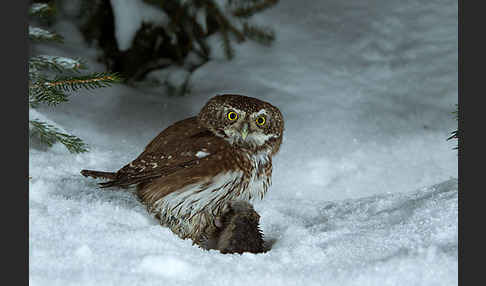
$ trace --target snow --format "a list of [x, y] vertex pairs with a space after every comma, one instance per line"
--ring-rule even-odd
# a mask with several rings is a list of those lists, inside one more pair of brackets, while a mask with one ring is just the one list
[[30, 13], [33, 14], [39, 13], [45, 10], [49, 9], [49, 5], [45, 3], [33, 3], [30, 7]]
[[[197, 70], [191, 79], [191, 96], [169, 98], [163, 88], [134, 88], [121, 85], [79, 93], [57, 107], [41, 107], [31, 114], [78, 136], [90, 145], [90, 153], [72, 155], [60, 143], [46, 150], [32, 144], [29, 150], [29, 269], [31, 285], [292, 285], [458, 285], [458, 195], [456, 142], [445, 140], [457, 125], [452, 113], [457, 102], [457, 1], [386, 0], [362, 1], [287, 1], [255, 17], [256, 23], [272, 25], [276, 30], [277, 41], [269, 48], [250, 42], [234, 46], [237, 56], [229, 63], [224, 60], [219, 37], [214, 37], [213, 60]], [[285, 118], [284, 144], [274, 159], [273, 183], [264, 199], [255, 203], [255, 209], [261, 216], [261, 226], [266, 240], [275, 241], [272, 250], [264, 254], [223, 255], [215, 251], [204, 251], [160, 226], [130, 192], [96, 189], [96, 181], [80, 176], [80, 169], [116, 170], [135, 158], [156, 134], [173, 122], [196, 114], [211, 96], [225, 92], [241, 93], [266, 100], [280, 108]], [[80, 36], [69, 22], [61, 22], [54, 28], [65, 37], [65, 45], [35, 46], [35, 53], [85, 58], [88, 67], [101, 72], [103, 66], [95, 62], [96, 52], [80, 42]]]
[[36, 59], [34, 60], [44, 63], [48, 63], [52, 65], [58, 66], [64, 69], [71, 69], [75, 70], [81, 68], [82, 64], [79, 60], [65, 57], [60, 57], [48, 55], [40, 55], [32, 58]]
[[156, 70], [152, 71], [147, 74], [147, 78], [155, 81], [161, 83], [166, 83], [175, 87], [181, 87], [190, 75], [189, 71], [182, 67], [178, 66], [170, 66], [166, 68], [161, 70]]
[[56, 37], [56, 35], [55, 34], [43, 29], [42, 28], [29, 26], [29, 37], [36, 39], [52, 39]]
[[[34, 109], [30, 108], [29, 111], [29, 121], [38, 121], [43, 122], [54, 127], [55, 128], [60, 132], [63, 133], [67, 133], [65, 129], [61, 126], [55, 122], [49, 119], [48, 117]], [[31, 128], [30, 124], [29, 123], [29, 128]]]
[[203, 33], [207, 33], [208, 32], [207, 28], [206, 17], [206, 10], [204, 9], [198, 9], [195, 14], [195, 16], [196, 22], [200, 24]]
[[142, 1], [124, 0], [111, 0], [114, 15], [115, 27], [115, 35], [119, 49], [122, 51], [129, 49], [137, 31], [139, 29], [143, 22], [149, 22], [165, 26], [168, 24], [169, 20], [168, 16], [160, 9], [148, 4], [146, 4]]
[[152, 273], [156, 275], [164, 276], [170, 278], [176, 278], [182, 274], [180, 273], [188, 273], [184, 275], [186, 279], [188, 274], [189, 275], [193, 274], [194, 270], [189, 261], [185, 261], [176, 258], [172, 256], [149, 256], [144, 257], [139, 266], [138, 270], [143, 273], [147, 272]]

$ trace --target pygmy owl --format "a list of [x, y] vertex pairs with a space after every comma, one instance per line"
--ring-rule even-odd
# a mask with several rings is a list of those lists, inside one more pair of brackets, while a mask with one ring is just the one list
[[208, 101], [197, 116], [188, 118], [175, 123], [164, 130], [149, 143], [137, 158], [116, 172], [106, 172], [87, 170], [80, 171], [85, 176], [110, 179], [109, 181], [100, 183], [101, 187], [122, 187], [137, 186], [137, 195], [142, 202], [161, 224], [168, 227], [182, 239], [190, 238], [198, 244], [207, 239], [208, 233], [214, 233], [218, 223], [218, 219], [228, 212], [232, 201], [250, 201], [256, 198], [262, 199], [271, 183], [272, 165], [272, 156], [277, 153], [282, 142], [284, 123], [282, 115], [278, 108], [269, 103], [255, 98], [232, 94], [216, 95]]

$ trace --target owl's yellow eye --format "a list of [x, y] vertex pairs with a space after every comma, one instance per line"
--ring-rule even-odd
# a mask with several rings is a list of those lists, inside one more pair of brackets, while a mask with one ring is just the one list
[[262, 126], [264, 125], [266, 121], [265, 118], [266, 117], [261, 116], [257, 118], [256, 121], [257, 125]]
[[238, 117], [237, 113], [233, 111], [231, 111], [227, 114], [227, 118], [231, 121], [233, 121], [237, 119]]

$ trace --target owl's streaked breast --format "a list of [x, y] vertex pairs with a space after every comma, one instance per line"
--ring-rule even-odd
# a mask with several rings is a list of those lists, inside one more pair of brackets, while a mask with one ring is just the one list
[[199, 182], [184, 187], [167, 195], [155, 202], [152, 211], [157, 216], [160, 221], [173, 229], [178, 229], [180, 237], [197, 237], [203, 232], [205, 227], [214, 223], [214, 217], [225, 211], [227, 202], [236, 200], [251, 201], [257, 198], [262, 199], [271, 184], [271, 171], [272, 167], [269, 152], [267, 151], [251, 155], [247, 153], [239, 152], [241, 157], [242, 162], [249, 170], [234, 170], [220, 173], [215, 176], [209, 178], [205, 178]]

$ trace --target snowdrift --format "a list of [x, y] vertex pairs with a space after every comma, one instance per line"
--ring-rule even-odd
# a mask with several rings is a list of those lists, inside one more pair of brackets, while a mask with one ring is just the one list
[[412, 193], [382, 195], [332, 202], [324, 201], [276, 199], [259, 202], [255, 208], [261, 215], [261, 225], [266, 240], [274, 242], [272, 250], [263, 254], [223, 255], [216, 251], [203, 251], [186, 240], [181, 240], [148, 215], [143, 207], [130, 192], [95, 189], [94, 184], [82, 184], [84, 178], [72, 176], [59, 181], [55, 177], [38, 179], [33, 177], [30, 190], [30, 285], [266, 285], [392, 285], [457, 285], [458, 231], [457, 227], [458, 197], [457, 180], [453, 179]]

